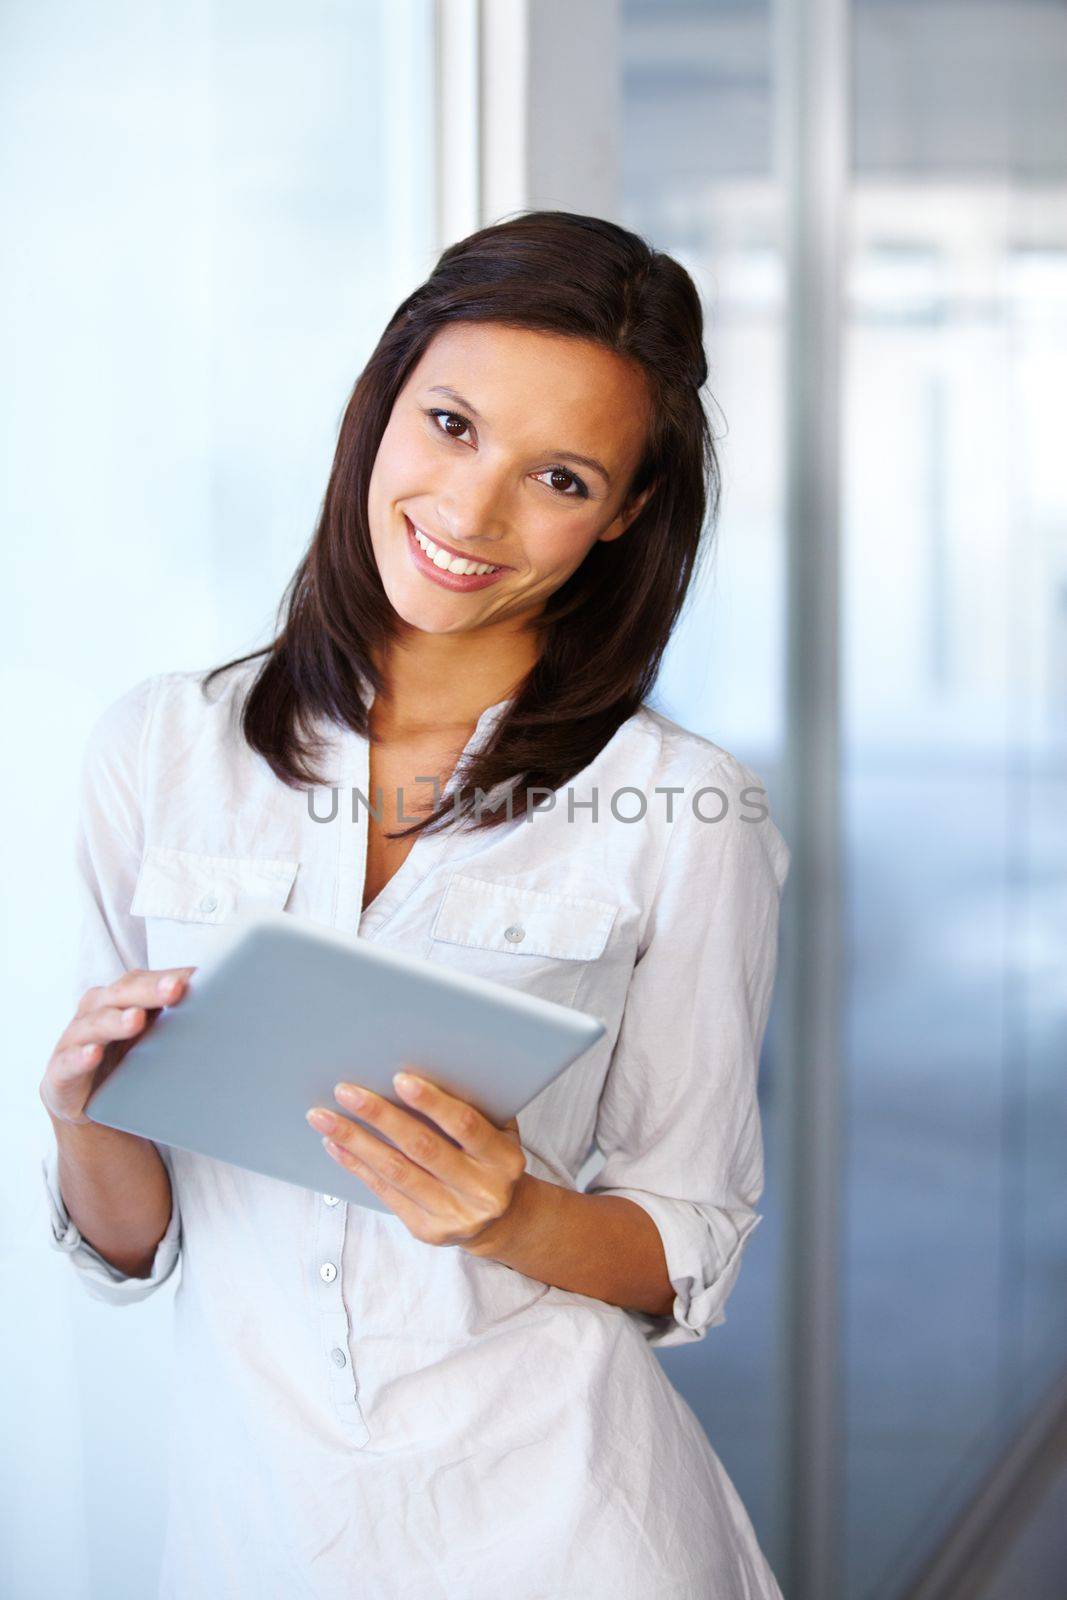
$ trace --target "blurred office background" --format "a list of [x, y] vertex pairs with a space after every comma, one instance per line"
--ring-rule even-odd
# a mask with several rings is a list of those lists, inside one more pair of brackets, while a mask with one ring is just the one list
[[1067, 0], [304, 0], [138, 1], [9, 0], [0, 11], [0, 176], [9, 242], [1, 264], [5, 555], [4, 985], [9, 1034], [2, 1126], [5, 1453], [0, 1594], [141, 1600], [153, 1592], [162, 1536], [171, 1285], [121, 1314], [86, 1297], [47, 1240], [38, 1166], [48, 1127], [35, 1088], [69, 1005], [72, 800], [80, 742], [101, 707], [147, 672], [207, 665], [266, 641], [280, 593], [314, 525], [345, 397], [389, 314], [451, 239], [524, 206], [610, 215], [683, 261], [702, 291], [725, 492], [716, 556], [671, 646], [656, 703], [756, 767], [795, 857], [784, 909], [780, 979], [760, 1076], [768, 1187], [727, 1321], [698, 1346], [661, 1354], [737, 1485], [788, 1600], [1063, 1600], [1067, 1490], [1067, 648]]

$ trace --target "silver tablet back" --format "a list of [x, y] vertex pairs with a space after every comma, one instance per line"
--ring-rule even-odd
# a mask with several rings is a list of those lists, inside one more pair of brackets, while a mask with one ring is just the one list
[[500, 1126], [514, 1115], [600, 1038], [605, 1030], [601, 1020], [531, 995], [329, 930], [272, 909], [256, 909], [235, 921], [209, 962], [197, 970], [180, 1004], [162, 1013], [90, 1099], [86, 1113], [94, 1121], [380, 1210], [389, 1209], [364, 1183], [329, 1156], [304, 1115], [316, 1103], [340, 1111], [332, 1090], [341, 1079], [362, 1084], [402, 1106], [392, 1084], [392, 1074], [406, 1064], [474, 1105]]

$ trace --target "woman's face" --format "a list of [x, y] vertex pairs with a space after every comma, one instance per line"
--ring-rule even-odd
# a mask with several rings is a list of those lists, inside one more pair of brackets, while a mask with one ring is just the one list
[[[648, 402], [643, 376], [615, 354], [585, 340], [496, 325], [459, 323], [437, 333], [397, 397], [375, 459], [368, 499], [371, 540], [384, 588], [395, 611], [411, 628], [447, 635], [533, 618], [576, 568], [596, 541], [617, 539], [640, 510], [648, 492], [625, 505], [624, 496], [644, 449]], [[493, 576], [472, 579], [441, 570], [453, 551], [464, 560], [500, 568]], [[445, 554], [426, 554], [416, 530]]]

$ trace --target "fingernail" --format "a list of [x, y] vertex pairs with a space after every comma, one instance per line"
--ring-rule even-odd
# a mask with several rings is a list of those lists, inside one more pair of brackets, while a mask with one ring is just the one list
[[306, 1120], [314, 1127], [322, 1132], [328, 1132], [334, 1130], [337, 1126], [337, 1119], [328, 1112], [317, 1108], [307, 1111]]
[[138, 1016], [139, 1008], [135, 1007], [124, 1008], [121, 1014], [121, 1020], [128, 1023], [134, 1020]]
[[157, 985], [157, 992], [164, 995], [174, 992], [178, 985], [178, 979], [173, 976], [169, 976], [160, 979]]
[[368, 1100], [367, 1094], [358, 1086], [346, 1083], [338, 1083], [334, 1088], [335, 1097], [350, 1108], [355, 1108], [365, 1105]]
[[423, 1085], [421, 1080], [410, 1074], [401, 1071], [394, 1074], [393, 1079], [394, 1085], [402, 1092], [412, 1097], [417, 1097], [422, 1091]]

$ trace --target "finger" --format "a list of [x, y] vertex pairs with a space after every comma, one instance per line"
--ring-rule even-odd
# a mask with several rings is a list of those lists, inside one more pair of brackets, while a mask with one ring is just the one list
[[335, 1097], [346, 1113], [357, 1118], [385, 1136], [415, 1163], [452, 1187], [461, 1188], [469, 1181], [473, 1171], [470, 1159], [449, 1140], [444, 1138], [419, 1117], [383, 1097], [356, 1085], [342, 1083], [335, 1086]]
[[473, 1106], [418, 1075], [411, 1073], [394, 1074], [394, 1084], [399, 1095], [442, 1127], [470, 1157], [480, 1162], [496, 1162], [505, 1148], [513, 1150], [513, 1143], [502, 1131]]
[[[78, 1093], [79, 1102], [83, 1102], [86, 1091], [102, 1061], [104, 1047], [98, 1043], [55, 1052], [49, 1065], [45, 1081], [61, 1097], [71, 1092]], [[55, 1109], [45, 1095], [45, 1103], [51, 1111]]]
[[452, 1224], [442, 1222], [393, 1185], [372, 1167], [343, 1146], [328, 1138], [324, 1138], [323, 1143], [327, 1151], [338, 1164], [355, 1175], [372, 1190], [404, 1225], [415, 1239], [433, 1245], [450, 1242]]
[[76, 1011], [76, 1018], [87, 1016], [105, 1006], [112, 1005], [121, 1009], [133, 1005], [153, 1009], [176, 1003], [185, 991], [195, 967], [127, 972], [108, 985], [92, 987], [83, 994]]
[[135, 1017], [126, 1026], [126, 1031], [111, 1038], [85, 1038], [80, 1042], [73, 1042], [69, 1036], [75, 1032], [73, 1024], [64, 1041], [54, 1051], [47, 1070], [47, 1077], [57, 1088], [69, 1090], [86, 1084], [109, 1059], [112, 1066], [125, 1054], [144, 1028], [144, 1021], [138, 1022]]
[[113, 1005], [124, 1008], [132, 1005], [155, 1009], [173, 1003], [185, 990], [194, 967], [128, 972], [100, 991], [100, 1003]]
[[147, 1017], [146, 1008], [135, 1006], [123, 1008], [112, 1005], [106, 1005], [87, 1015], [75, 1019], [68, 1028], [61, 1043], [64, 1049], [90, 1043], [105, 1044], [114, 1040], [131, 1038], [143, 1030]]
[[439, 1181], [375, 1135], [344, 1118], [337, 1118], [333, 1133], [322, 1142], [336, 1161], [362, 1179], [414, 1231], [422, 1232], [432, 1220], [451, 1215], [451, 1194]]
[[56, 1050], [53, 1057], [57, 1076], [66, 1079], [76, 1077], [100, 1063], [105, 1047], [100, 1041], [89, 1041], [82, 1044], [72, 1044]]
[[104, 990], [102, 986], [92, 986], [83, 993], [77, 1005], [75, 1015], [80, 1016], [98, 1007], [103, 1001]]

